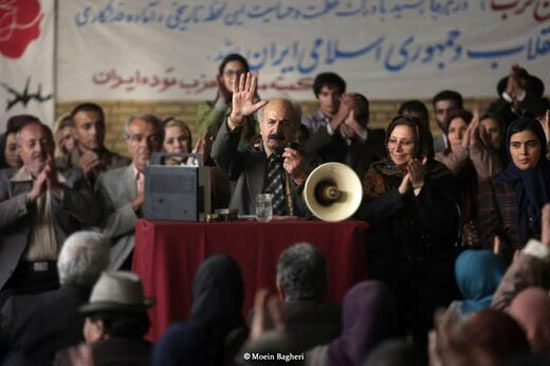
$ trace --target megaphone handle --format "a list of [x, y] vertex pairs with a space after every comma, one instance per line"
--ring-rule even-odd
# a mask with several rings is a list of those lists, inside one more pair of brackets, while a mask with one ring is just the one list
[[288, 212], [289, 216], [294, 216], [293, 201], [293, 199], [290, 184], [290, 175], [286, 170], [285, 173], [285, 193], [287, 198]]

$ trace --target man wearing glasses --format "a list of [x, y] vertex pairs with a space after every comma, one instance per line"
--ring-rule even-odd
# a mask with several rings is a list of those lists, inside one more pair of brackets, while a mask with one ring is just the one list
[[141, 216], [141, 210], [144, 200], [144, 171], [152, 153], [160, 151], [162, 146], [162, 129], [160, 120], [156, 116], [144, 114], [130, 117], [124, 128], [124, 132], [128, 150], [132, 160], [130, 165], [103, 173], [99, 177], [96, 184], [96, 195], [102, 209], [102, 220], [101, 224], [102, 232], [112, 240], [113, 245], [111, 249], [109, 269], [129, 269], [131, 265], [132, 254], [135, 242], [135, 237], [134, 233], [138, 218]]

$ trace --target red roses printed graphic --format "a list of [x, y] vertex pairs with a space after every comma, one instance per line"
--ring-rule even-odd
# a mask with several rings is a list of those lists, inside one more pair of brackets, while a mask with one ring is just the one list
[[39, 37], [40, 33], [39, 23], [43, 17], [40, 6], [39, 0], [0, 0], [0, 53], [7, 57], [16, 59], [22, 56], [30, 42]]

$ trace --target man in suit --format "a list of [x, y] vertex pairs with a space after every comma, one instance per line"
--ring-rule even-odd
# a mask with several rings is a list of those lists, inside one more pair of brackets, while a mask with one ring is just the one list
[[85, 103], [76, 106], [71, 113], [71, 117], [74, 122], [75, 132], [75, 136], [77, 144], [71, 155], [67, 166], [80, 168], [93, 187], [99, 174], [105, 171], [128, 165], [130, 163], [130, 159], [109, 150], [104, 146], [105, 130], [104, 112], [100, 106], [92, 103]]
[[22, 126], [17, 135], [18, 151], [24, 165], [20, 168], [7, 169], [0, 171], [0, 255], [0, 287], [3, 291], [3, 295], [10, 291], [25, 293], [44, 291], [58, 287], [57, 273], [55, 263], [65, 237], [83, 225], [94, 225], [99, 218], [99, 209], [92, 192], [78, 169], [70, 169], [63, 175], [56, 169], [54, 158], [54, 142], [51, 130], [38, 121], [32, 121]]
[[0, 354], [4, 356], [1, 365], [51, 365], [56, 352], [67, 347], [77, 344], [83, 340], [82, 330], [84, 323], [84, 316], [78, 313], [78, 308], [87, 302], [92, 288], [102, 272], [106, 269], [109, 259], [109, 251], [110, 243], [104, 236], [95, 232], [81, 231], [73, 234], [66, 240], [60, 253], [57, 268], [61, 287], [55, 290], [33, 295], [12, 296], [6, 302], [2, 309], [2, 321], [0, 331]]
[[154, 115], [132, 115], [125, 125], [125, 137], [128, 150], [132, 158], [131, 164], [127, 166], [105, 172], [99, 176], [96, 185], [96, 195], [101, 207], [102, 215], [101, 230], [112, 241], [110, 270], [122, 268], [129, 269], [131, 265], [131, 255], [135, 242], [135, 228], [138, 219], [141, 215], [141, 210], [144, 200], [144, 171], [152, 153], [160, 151], [162, 144], [162, 129], [160, 120]]
[[[212, 148], [211, 156], [220, 167], [228, 174], [233, 185], [233, 192], [230, 202], [230, 208], [237, 208], [240, 214], [253, 214], [255, 210], [255, 199], [258, 193], [273, 193], [273, 214], [278, 215], [304, 215], [305, 210], [297, 194], [305, 180], [307, 175], [302, 155], [299, 151], [286, 146], [294, 139], [299, 123], [299, 113], [290, 101], [281, 99], [263, 100], [254, 103], [254, 96], [257, 86], [257, 77], [251, 73], [245, 73], [234, 83], [231, 113], [221, 127]], [[260, 130], [262, 141], [259, 148], [238, 149], [240, 132], [246, 117], [251, 115], [264, 106], [260, 118]]]
[[358, 93], [350, 93], [343, 96], [337, 113], [327, 126], [319, 129], [308, 139], [303, 150], [309, 155], [317, 155], [326, 162], [339, 162], [347, 165], [353, 169], [358, 175], [362, 179], [371, 164], [385, 157], [385, 148], [384, 144], [385, 134], [383, 129], [368, 129], [369, 113], [369, 103], [366, 97]]

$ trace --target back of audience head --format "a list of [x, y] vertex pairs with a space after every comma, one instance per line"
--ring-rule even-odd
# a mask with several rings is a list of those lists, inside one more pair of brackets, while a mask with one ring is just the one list
[[457, 257], [455, 264], [455, 274], [459, 290], [462, 294], [464, 299], [461, 303], [461, 310], [463, 314], [468, 314], [489, 307], [493, 296], [504, 275], [507, 265], [504, 259], [490, 251], [486, 250], [466, 250]]
[[469, 342], [478, 346], [485, 350], [499, 364], [505, 361], [521, 355], [530, 353], [530, 346], [525, 331], [513, 317], [503, 312], [491, 309], [486, 309], [470, 316], [464, 325], [464, 334], [469, 337]]
[[429, 126], [429, 113], [427, 108], [425, 104], [418, 100], [410, 100], [404, 102], [400, 107], [398, 113], [400, 115], [413, 117], [418, 119], [422, 121]]
[[462, 109], [455, 109], [450, 111], [445, 122], [444, 128], [444, 132], [448, 139], [449, 143], [449, 149], [452, 150], [457, 147], [461, 145], [463, 137], [466, 132], [467, 126], [471, 123], [473, 116], [472, 112]]
[[60, 252], [57, 264], [60, 284], [63, 286], [72, 285], [92, 287], [95, 283], [101, 274], [107, 267], [109, 260], [110, 243], [108, 239], [103, 235], [99, 233], [90, 231], [80, 231], [72, 234], [66, 239]]
[[443, 130], [445, 121], [446, 121], [450, 112], [455, 109], [463, 109], [463, 100], [461, 94], [455, 91], [449, 90], [445, 90], [440, 92], [435, 95], [432, 101], [436, 119], [441, 129]]
[[240, 268], [238, 264], [230, 256], [223, 254], [218, 254], [208, 258], [201, 264], [193, 282], [193, 301], [190, 320], [194, 325], [205, 328], [214, 327], [226, 332], [243, 324], [242, 313], [242, 308], [244, 300], [244, 285]]
[[550, 356], [550, 299], [547, 292], [543, 288], [531, 287], [521, 291], [514, 299], [506, 311], [522, 325], [525, 330], [533, 352], [543, 354]]
[[164, 137], [163, 148], [165, 152], [174, 153], [187, 152], [191, 152], [192, 146], [192, 142], [191, 131], [188, 125], [184, 122], [174, 117], [170, 117], [164, 121]]
[[103, 110], [99, 105], [92, 103], [84, 103], [76, 106], [71, 113], [71, 118], [74, 122], [75, 128], [75, 137], [78, 143], [79, 148], [84, 151], [90, 150], [93, 151], [98, 151], [103, 148], [105, 135], [105, 118]]
[[329, 344], [327, 354], [329, 365], [359, 365], [378, 344], [396, 335], [396, 323], [397, 313], [395, 301], [389, 289], [379, 281], [364, 281], [356, 285], [346, 294], [343, 304], [343, 330], [341, 336]]
[[143, 297], [143, 286], [140, 278], [134, 273], [122, 271], [117, 272], [103, 272], [93, 289], [88, 303], [80, 307], [79, 312], [86, 316], [84, 327], [84, 337], [88, 343], [93, 343], [106, 338], [118, 337], [140, 339], [148, 332], [150, 321], [146, 309], [153, 304], [153, 300]]
[[286, 300], [292, 301], [309, 300], [320, 300], [327, 294], [327, 285], [326, 264], [323, 255], [314, 247], [308, 243], [298, 243], [281, 252], [277, 265], [277, 272], [276, 279], [278, 292], [280, 297]]

